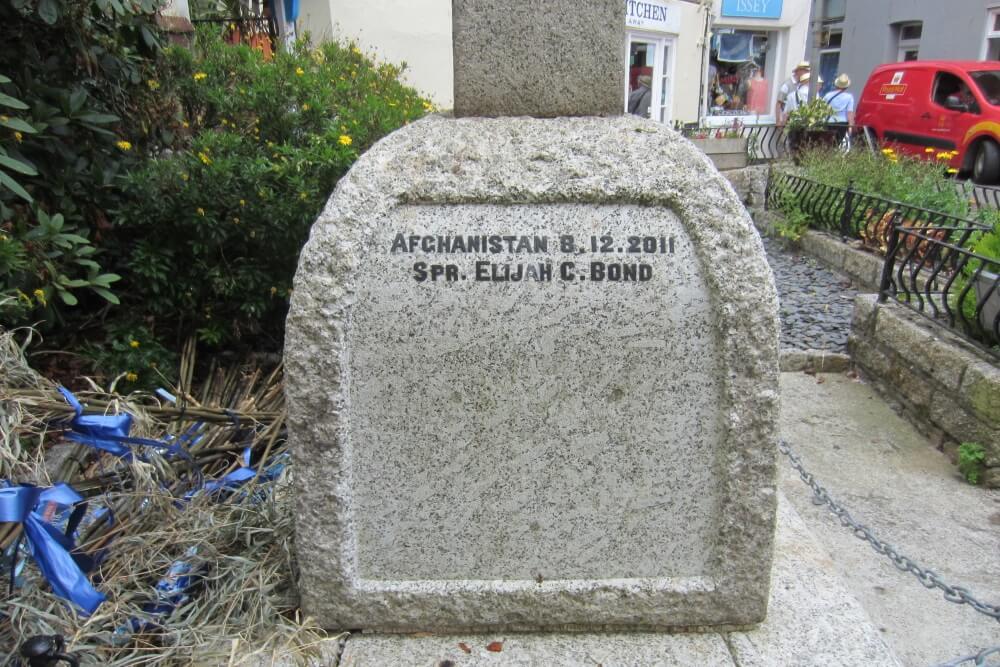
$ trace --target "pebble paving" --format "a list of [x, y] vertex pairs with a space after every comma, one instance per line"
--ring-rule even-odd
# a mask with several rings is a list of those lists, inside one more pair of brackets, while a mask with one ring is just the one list
[[781, 333], [780, 348], [846, 353], [854, 300], [859, 291], [852, 289], [850, 280], [824, 267], [808, 254], [784, 247], [781, 241], [764, 237], [764, 243], [769, 263], [774, 273], [780, 304]]

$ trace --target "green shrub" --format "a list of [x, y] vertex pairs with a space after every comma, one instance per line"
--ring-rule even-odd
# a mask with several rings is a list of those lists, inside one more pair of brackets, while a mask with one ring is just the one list
[[984, 447], [977, 443], [966, 442], [960, 445], [958, 451], [958, 468], [963, 477], [971, 484], [978, 484], [985, 468], [985, 463], [986, 455]]
[[900, 156], [890, 149], [874, 155], [867, 151], [859, 150], [846, 153], [828, 148], [818, 148], [803, 151], [799, 158], [799, 164], [804, 176], [836, 187], [845, 188], [852, 183], [856, 191], [916, 206], [943, 212], [958, 216], [968, 216], [970, 208], [967, 198], [956, 189], [954, 180], [947, 177], [947, 167], [940, 161], [929, 161], [906, 156]]
[[158, 3], [154, 0], [123, 3], [111, 0], [9, 0], [0, 3], [0, 120], [0, 322], [8, 325], [34, 321], [44, 329], [60, 322], [77, 304], [99, 307], [118, 302], [111, 288], [117, 276], [102, 269], [99, 235], [110, 229], [108, 210], [117, 197], [116, 176], [132, 161], [134, 137], [116, 129], [134, 125], [118, 121], [131, 118], [143, 99], [142, 82], [158, 44], [153, 18]]
[[168, 49], [155, 85], [156, 93], [176, 102], [170, 129], [175, 139], [168, 150], [129, 175], [125, 200], [115, 220], [121, 274], [125, 277], [122, 297], [132, 314], [149, 322], [160, 336], [168, 332], [174, 344], [193, 334], [210, 346], [244, 344], [267, 348], [279, 346], [297, 257], [311, 226], [337, 182], [362, 151], [389, 132], [422, 115], [431, 106], [398, 80], [399, 68], [371, 63], [356, 47], [325, 44], [315, 50], [302, 43], [268, 61], [249, 47], [225, 45], [216, 33], [201, 30], [195, 50]]
[[791, 191], [782, 191], [778, 197], [778, 208], [782, 214], [781, 218], [775, 223], [774, 228], [779, 237], [786, 241], [794, 244], [799, 242], [803, 233], [809, 228], [811, 222], [809, 217], [802, 209], [799, 201]]

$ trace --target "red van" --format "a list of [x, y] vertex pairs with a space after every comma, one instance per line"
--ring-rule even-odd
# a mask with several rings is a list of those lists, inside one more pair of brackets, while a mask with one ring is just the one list
[[947, 163], [964, 175], [970, 175], [976, 183], [993, 184], [1000, 182], [1000, 62], [976, 61], [912, 61], [882, 65], [874, 69], [863, 90], [856, 110], [856, 125], [870, 127], [883, 145], [892, 145], [903, 153], [936, 159], [940, 153], [953, 152]]

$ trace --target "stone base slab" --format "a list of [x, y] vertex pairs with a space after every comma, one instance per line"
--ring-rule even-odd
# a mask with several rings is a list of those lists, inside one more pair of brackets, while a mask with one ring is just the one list
[[767, 620], [753, 631], [703, 634], [623, 633], [515, 633], [448, 635], [411, 635], [355, 634], [348, 640], [340, 663], [341, 667], [363, 667], [387, 665], [453, 666], [460, 667], [507, 665], [603, 665], [701, 665], [749, 667], [783, 665], [901, 666], [857, 600], [847, 591], [832, 562], [788, 500], [779, 494], [775, 550]]

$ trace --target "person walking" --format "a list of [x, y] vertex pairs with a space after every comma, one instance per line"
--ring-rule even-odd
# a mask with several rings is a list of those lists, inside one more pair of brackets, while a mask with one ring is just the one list
[[809, 83], [811, 76], [810, 72], [806, 71], [800, 76], [798, 85], [790, 91], [785, 100], [783, 126], [787, 121], [789, 116], [794, 110], [806, 104], [809, 94]]
[[630, 93], [627, 108], [628, 113], [642, 117], [649, 118], [649, 113], [651, 102], [651, 76], [644, 74], [637, 77], [638, 87]]
[[800, 61], [793, 70], [790, 78], [782, 83], [779, 89], [775, 109], [775, 120], [778, 126], [784, 126], [789, 111], [786, 106], [788, 96], [799, 88], [802, 76], [810, 73], [810, 63], [807, 61]]
[[837, 124], [837, 142], [847, 151], [850, 147], [850, 139], [855, 123], [855, 100], [853, 94], [847, 91], [852, 82], [846, 73], [840, 73], [834, 82], [834, 89], [828, 92], [823, 98], [831, 107], [831, 114], [828, 119], [828, 123]]
[[848, 127], [853, 128], [855, 115], [855, 100], [853, 94], [848, 92], [851, 82], [847, 74], [842, 73], [834, 80], [834, 89], [827, 93], [823, 98], [831, 107], [832, 112], [828, 122], [835, 123], [846, 123]]

